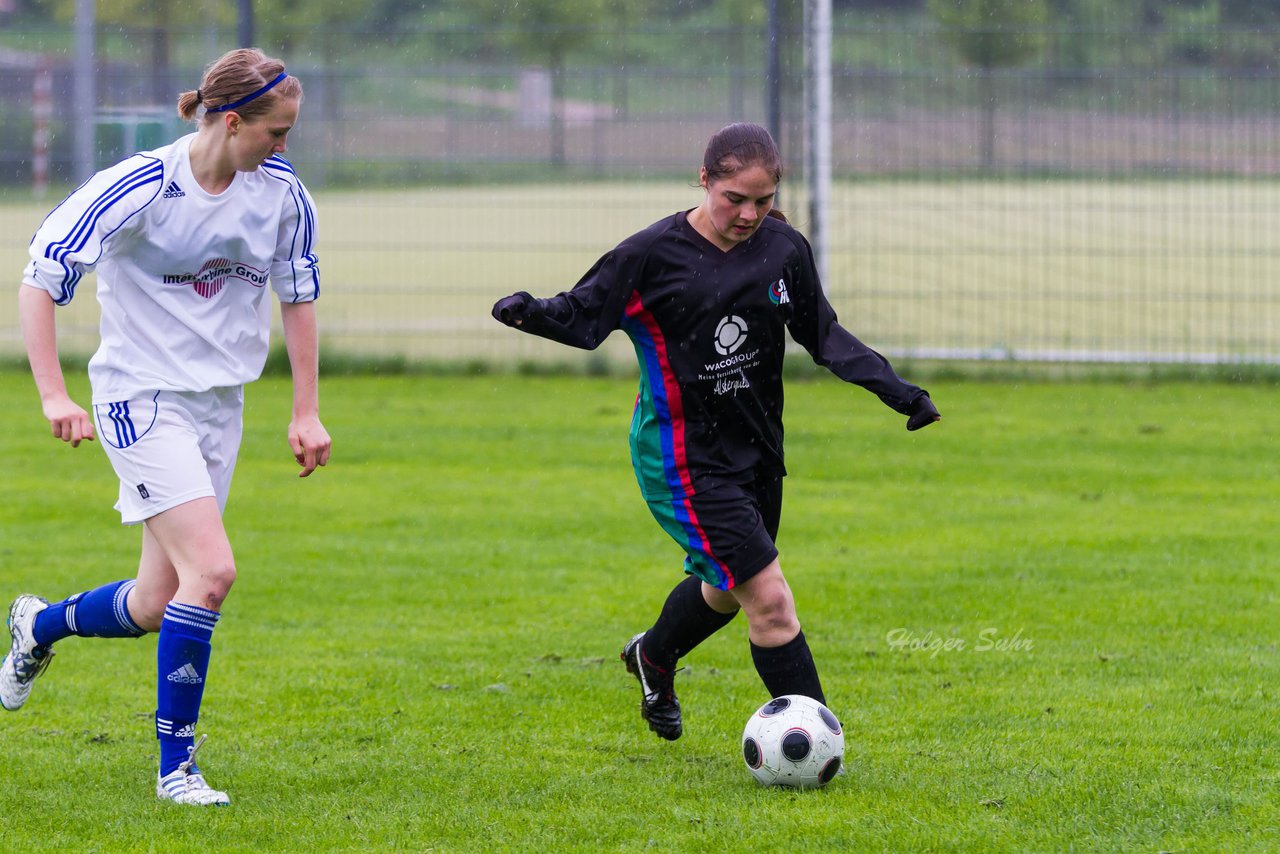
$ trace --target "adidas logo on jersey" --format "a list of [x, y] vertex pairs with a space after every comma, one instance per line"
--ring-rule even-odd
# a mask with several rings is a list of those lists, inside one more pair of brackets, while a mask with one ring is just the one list
[[173, 682], [181, 684], [199, 684], [203, 682], [202, 678], [190, 662], [166, 676], [167, 680]]
[[175, 181], [171, 181], [166, 188], [163, 194], [163, 198], [170, 199], [180, 197], [185, 197], [186, 194]]

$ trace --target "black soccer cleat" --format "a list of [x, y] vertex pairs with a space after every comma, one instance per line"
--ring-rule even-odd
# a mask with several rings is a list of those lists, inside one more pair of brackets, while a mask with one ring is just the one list
[[620, 657], [626, 665], [627, 671], [637, 678], [642, 689], [642, 699], [640, 705], [641, 716], [647, 721], [651, 730], [663, 739], [674, 741], [682, 735], [683, 728], [680, 704], [674, 690], [674, 672], [653, 665], [644, 655], [641, 649], [643, 632], [630, 639], [624, 647]]

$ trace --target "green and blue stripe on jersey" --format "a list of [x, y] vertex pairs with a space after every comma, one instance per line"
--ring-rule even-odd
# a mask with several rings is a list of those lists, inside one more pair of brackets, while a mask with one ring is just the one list
[[734, 586], [734, 579], [727, 565], [716, 556], [693, 506], [694, 488], [686, 452], [685, 424], [682, 393], [669, 359], [666, 340], [652, 313], [645, 307], [638, 293], [633, 292], [626, 306], [622, 327], [633, 343], [640, 367], [640, 384], [630, 434], [633, 467], [643, 495], [652, 513], [663, 528], [686, 552], [686, 569], [716, 587], [726, 590]]

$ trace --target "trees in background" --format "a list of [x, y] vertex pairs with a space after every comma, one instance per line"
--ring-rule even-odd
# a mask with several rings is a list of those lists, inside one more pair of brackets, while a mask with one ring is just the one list
[[493, 37], [529, 62], [545, 67], [550, 77], [551, 156], [553, 164], [559, 166], [565, 163], [564, 116], [560, 106], [563, 102], [563, 74], [568, 57], [574, 50], [598, 36], [597, 28], [608, 20], [607, 14], [611, 5], [605, 0], [521, 0], [517, 4], [505, 0], [471, 0], [467, 8], [477, 24], [498, 25]]
[[1047, 0], [928, 0], [927, 9], [941, 27], [940, 36], [965, 62], [978, 70], [982, 113], [980, 152], [982, 166], [990, 168], [995, 162], [995, 118], [998, 98], [994, 78], [997, 69], [1021, 65], [1038, 56], [1044, 45], [1044, 33], [1048, 20]]

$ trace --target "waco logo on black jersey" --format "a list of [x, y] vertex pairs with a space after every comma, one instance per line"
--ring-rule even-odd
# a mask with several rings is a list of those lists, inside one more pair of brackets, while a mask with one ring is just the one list
[[730, 315], [723, 318], [718, 324], [715, 335], [715, 348], [720, 355], [727, 356], [736, 352], [746, 340], [747, 326], [743, 319], [735, 315]]

